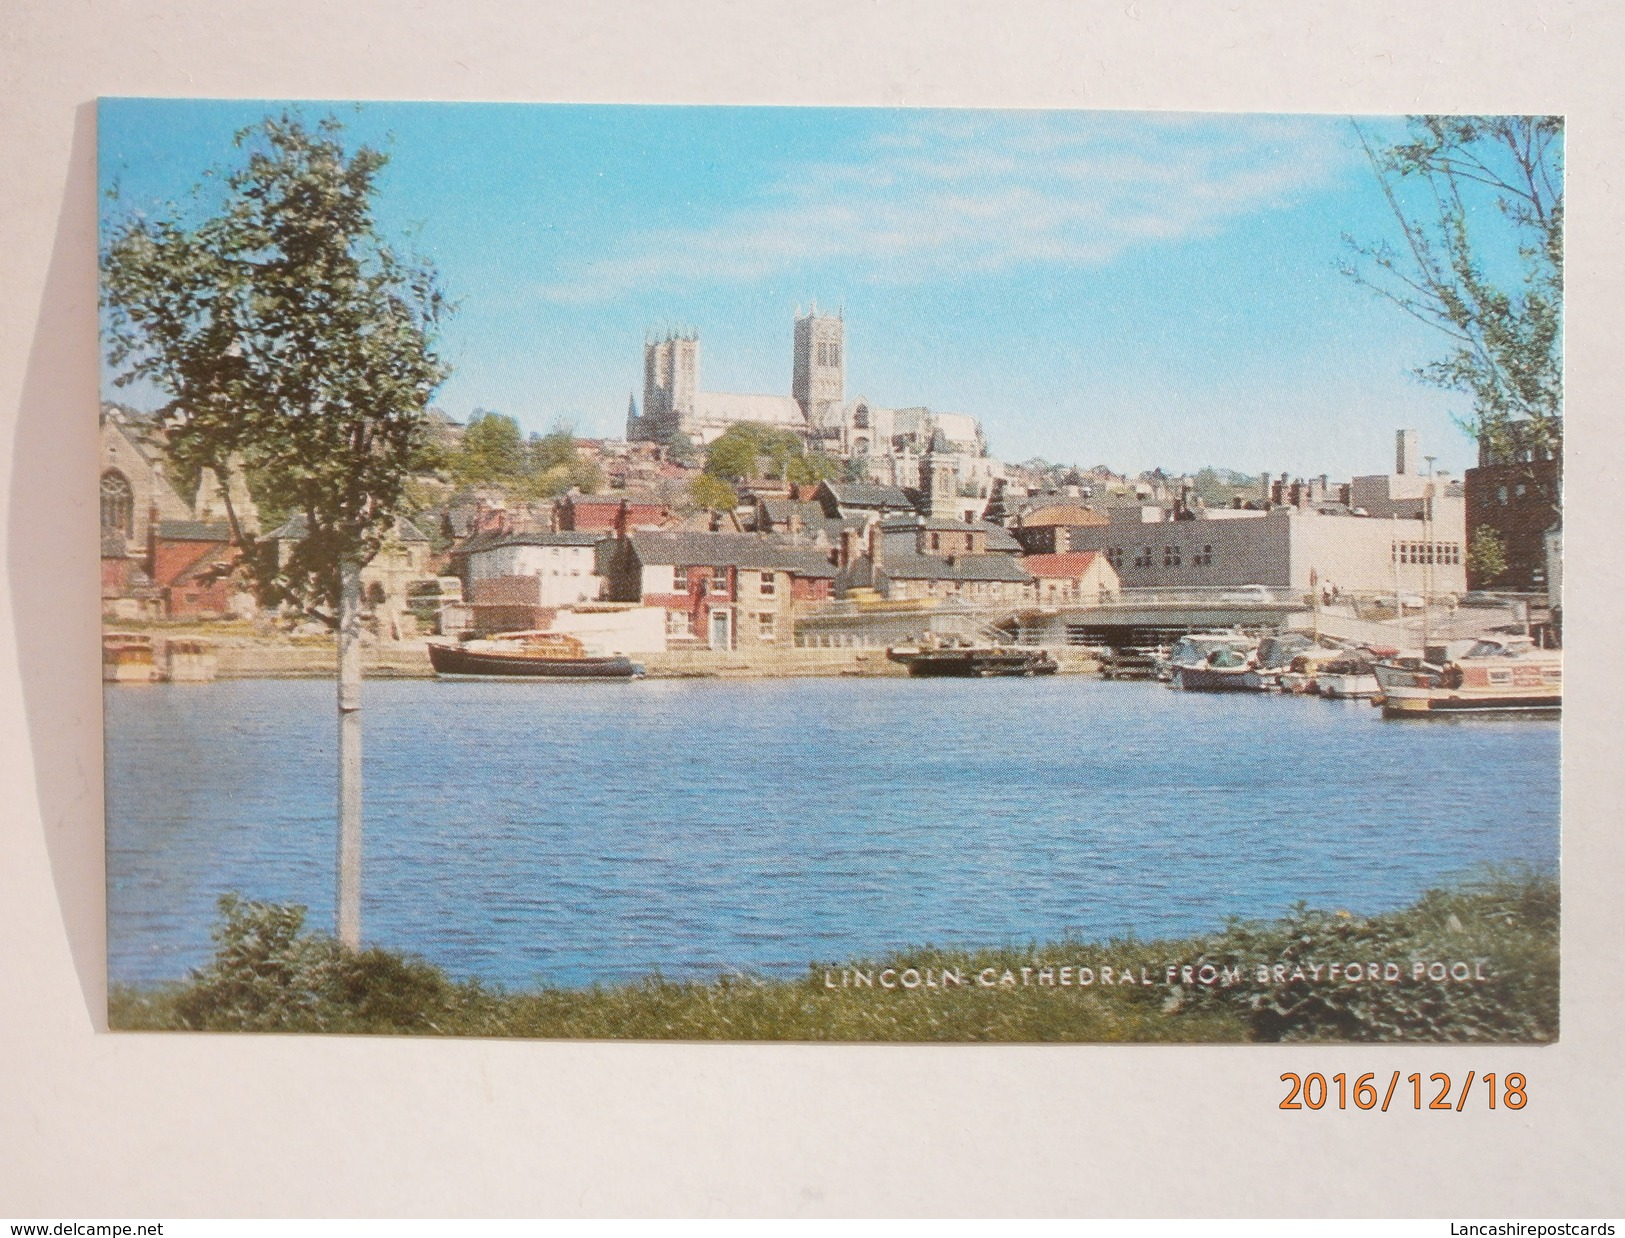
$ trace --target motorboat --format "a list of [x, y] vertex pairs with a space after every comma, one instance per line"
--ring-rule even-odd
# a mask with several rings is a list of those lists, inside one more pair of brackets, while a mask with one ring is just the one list
[[1273, 686], [1273, 677], [1257, 667], [1252, 651], [1244, 648], [1222, 646], [1211, 650], [1202, 664], [1180, 666], [1176, 672], [1176, 682], [1185, 691], [1263, 691]]
[[[1164, 667], [1159, 667], [1158, 676], [1172, 686], [1203, 690], [1224, 690], [1230, 688], [1253, 690], [1267, 686], [1255, 666], [1256, 640], [1235, 632], [1218, 633], [1192, 633], [1179, 638], [1170, 649]], [[1251, 679], [1242, 682], [1242, 671], [1250, 673]], [[1186, 671], [1194, 672], [1187, 681]]]
[[427, 646], [432, 667], [441, 676], [565, 679], [570, 680], [627, 680], [642, 674], [643, 668], [621, 654], [591, 654], [579, 639], [569, 634], [546, 631], [521, 631], [495, 634], [488, 638], [467, 640], [456, 643], [432, 642]]
[[1385, 717], [1409, 717], [1463, 714], [1535, 714], [1560, 712], [1562, 692], [1562, 651], [1538, 648], [1528, 636], [1491, 636], [1479, 638], [1466, 652], [1437, 667], [1425, 664], [1411, 672], [1412, 683], [1404, 683], [1396, 667], [1379, 677], [1382, 683], [1381, 704]]

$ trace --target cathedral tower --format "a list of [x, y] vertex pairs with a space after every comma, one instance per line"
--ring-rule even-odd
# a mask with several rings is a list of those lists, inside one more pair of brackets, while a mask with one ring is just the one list
[[642, 416], [639, 420], [644, 437], [661, 441], [684, 431], [684, 426], [693, 420], [697, 385], [699, 345], [697, 331], [674, 335], [669, 332], [662, 338], [648, 338], [645, 342], [645, 384]]
[[844, 401], [844, 321], [840, 315], [820, 315], [815, 304], [808, 313], [795, 318], [792, 393], [804, 416], [810, 417], [815, 407], [829, 401], [839, 404]]

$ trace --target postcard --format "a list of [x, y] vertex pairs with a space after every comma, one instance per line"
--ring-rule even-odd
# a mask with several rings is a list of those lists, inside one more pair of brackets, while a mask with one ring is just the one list
[[102, 363], [99, 490], [105, 704], [109, 1025], [116, 1029], [750, 1041], [1549, 1042], [1558, 1039], [1564, 123], [1554, 118], [115, 99], [98, 105]]

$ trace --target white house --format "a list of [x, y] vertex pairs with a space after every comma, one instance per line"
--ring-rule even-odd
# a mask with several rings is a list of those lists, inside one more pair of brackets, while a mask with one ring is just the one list
[[519, 532], [505, 534], [466, 552], [465, 582], [472, 596], [479, 581], [518, 577], [536, 580], [534, 604], [552, 607], [599, 600], [604, 582], [598, 570], [597, 547], [606, 534], [599, 532]]

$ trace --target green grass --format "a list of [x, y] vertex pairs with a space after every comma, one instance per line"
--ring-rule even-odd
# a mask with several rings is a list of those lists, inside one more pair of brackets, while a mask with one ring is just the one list
[[[1171, 1043], [1245, 1041], [1543, 1042], [1557, 1038], [1559, 900], [1555, 879], [1527, 873], [1496, 873], [1428, 894], [1406, 910], [1370, 917], [1298, 908], [1279, 921], [1228, 924], [1222, 931], [1182, 940], [1056, 943], [970, 952], [923, 948], [868, 962], [813, 966], [800, 980], [728, 978], [708, 982], [649, 979], [620, 985], [509, 991], [451, 979], [428, 963], [375, 948], [354, 954], [303, 928], [304, 909], [223, 899], [214, 960], [188, 982], [146, 989], [117, 988], [109, 996], [109, 1025], [117, 1030], [281, 1031], [539, 1038], [942, 1042], [946, 1041]], [[1383, 977], [1398, 969], [1401, 979], [1364, 979], [1365, 967], [1374, 963]], [[1475, 974], [1470, 980], [1450, 979], [1451, 964]], [[854, 970], [874, 976], [873, 986], [853, 984]], [[1363, 978], [1351, 983], [1341, 977], [1357, 962]], [[1443, 964], [1446, 979], [1428, 978], [1429, 964]], [[1088, 967], [1092, 983], [1080, 987], [1078, 967]], [[962, 982], [951, 986], [941, 980], [945, 968]], [[919, 984], [903, 988], [911, 967]]]

